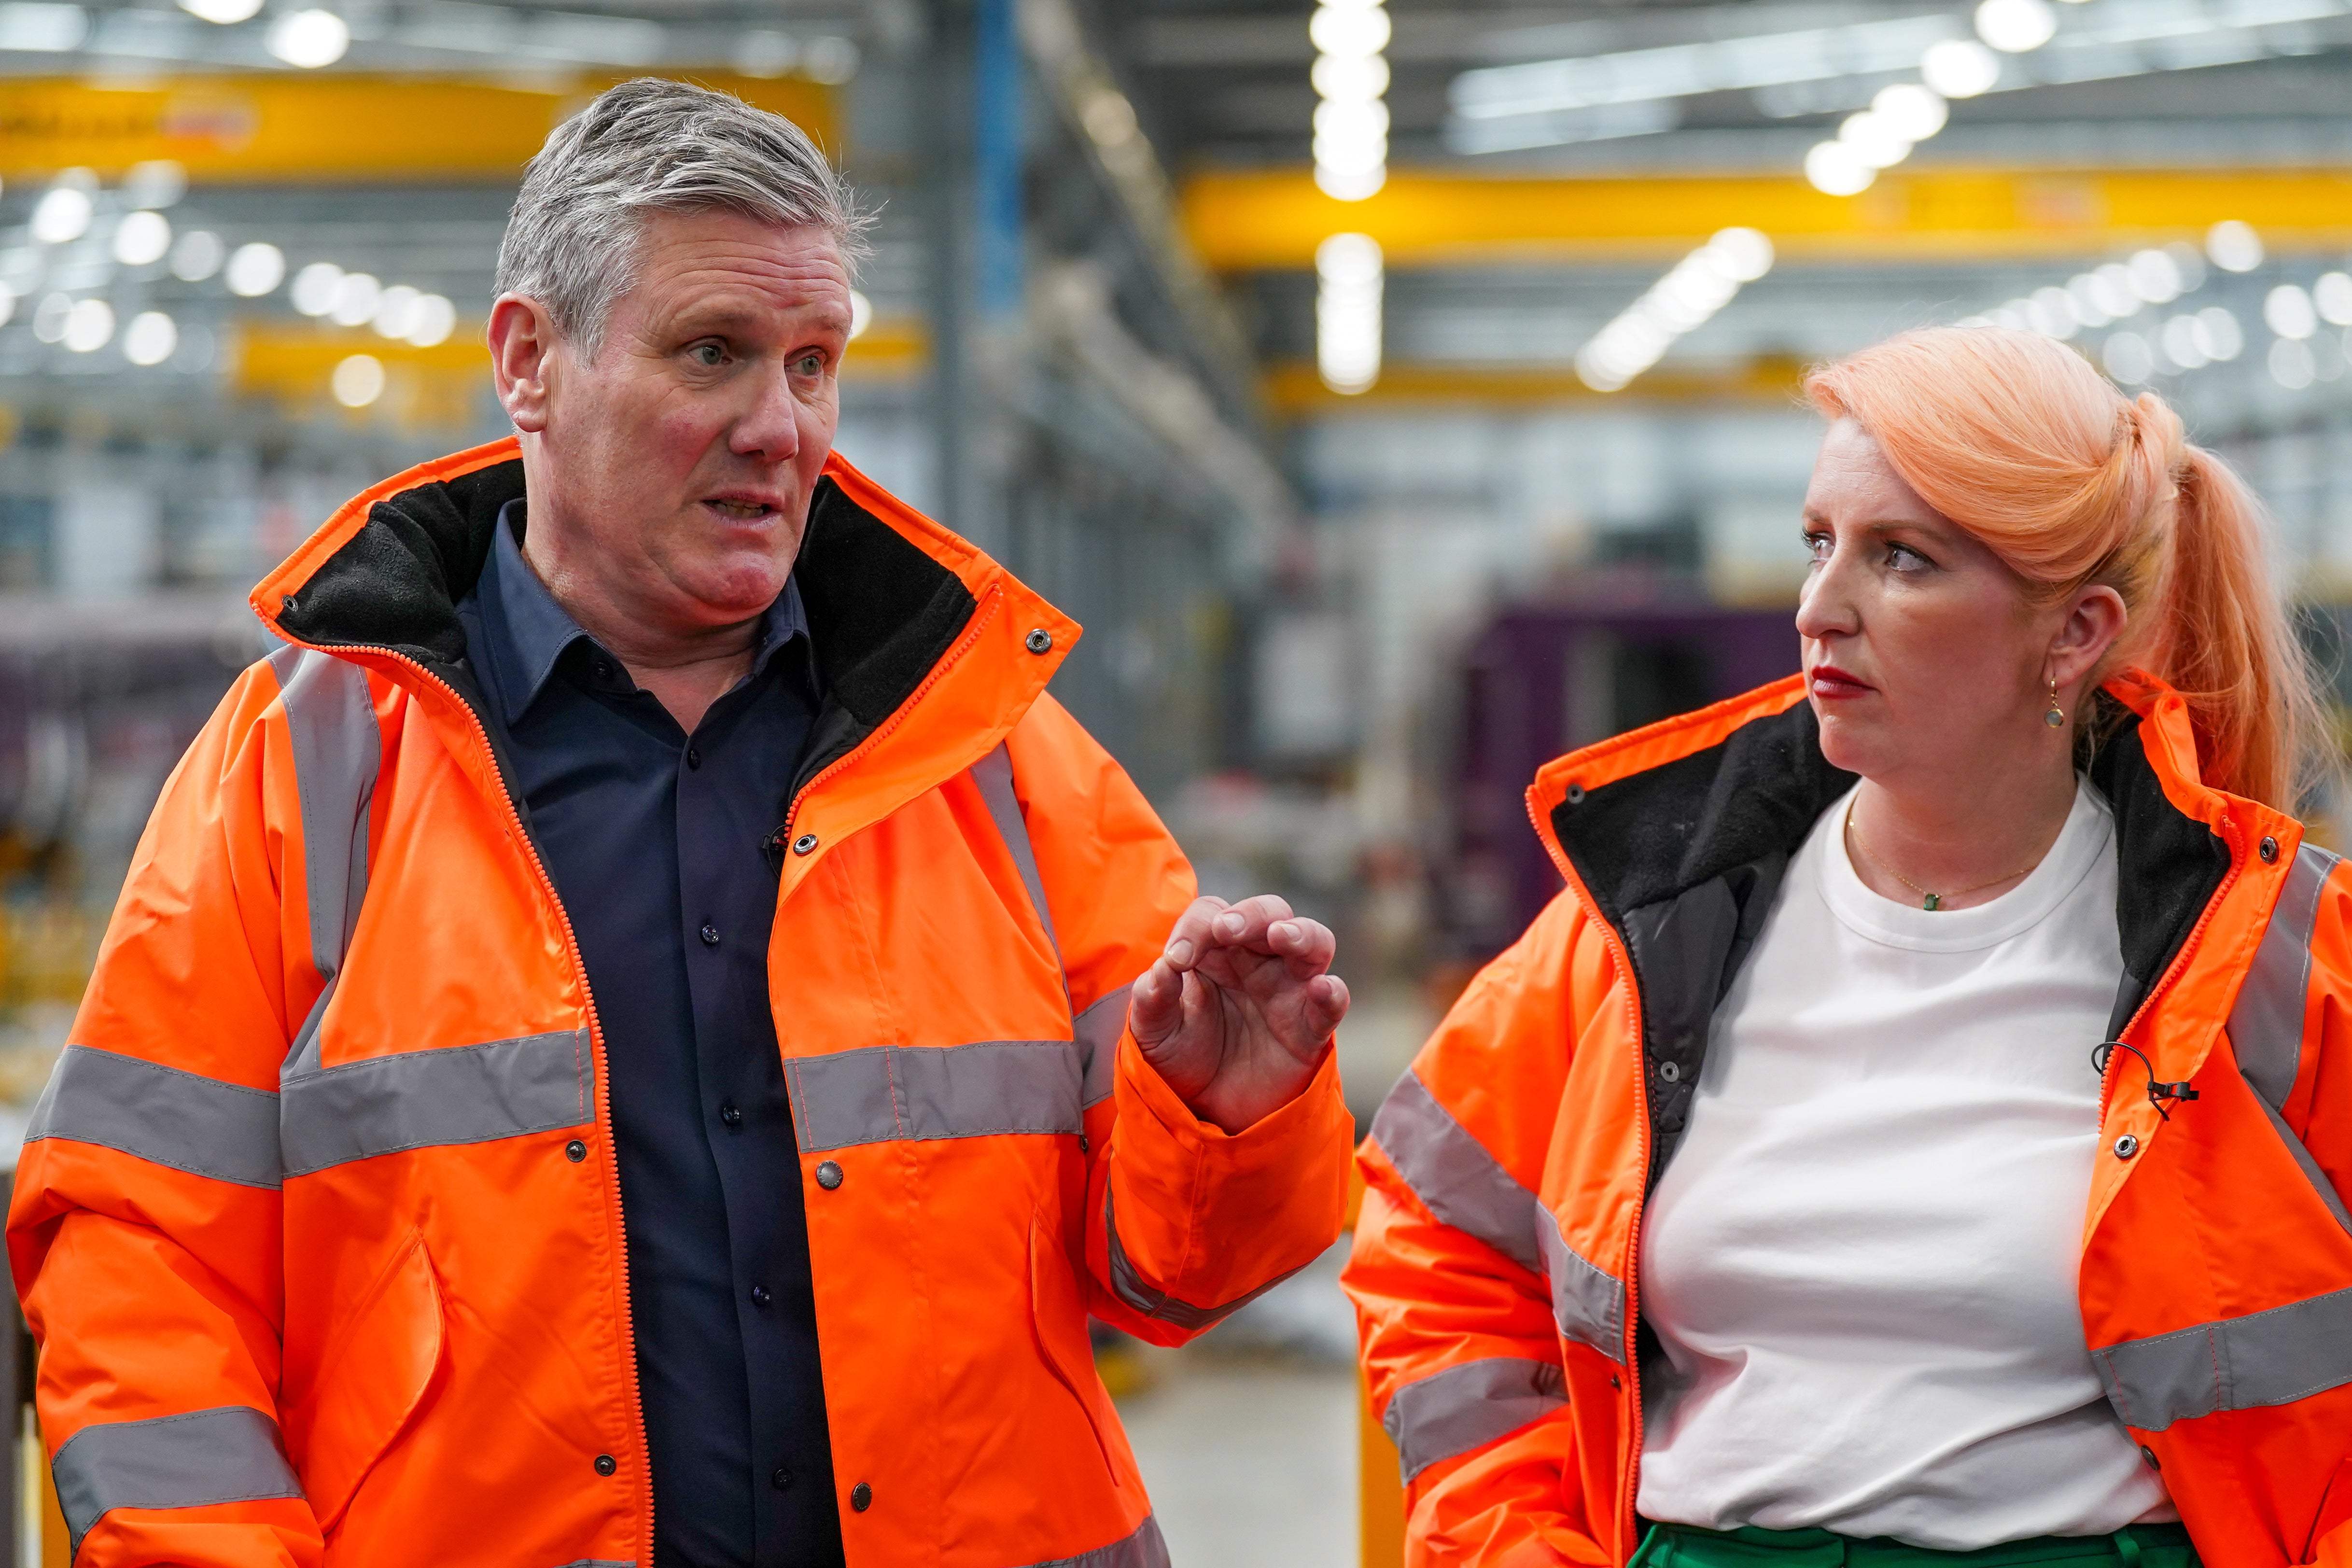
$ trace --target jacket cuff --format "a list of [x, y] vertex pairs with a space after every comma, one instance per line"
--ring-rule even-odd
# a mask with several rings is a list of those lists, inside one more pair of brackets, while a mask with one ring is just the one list
[[1231, 1163], [1236, 1172], [1253, 1168], [1255, 1162], [1271, 1156], [1276, 1163], [1286, 1164], [1295, 1158], [1294, 1148], [1302, 1139], [1310, 1142], [1325, 1135], [1333, 1110], [1345, 1116], [1335, 1045], [1328, 1047], [1315, 1073], [1291, 1100], [1236, 1134], [1198, 1118], [1143, 1056], [1131, 1032], [1125, 1032], [1118, 1046], [1118, 1088], [1122, 1125], [1128, 1125], [1131, 1109], [1141, 1110], [1152, 1125], [1188, 1152]]

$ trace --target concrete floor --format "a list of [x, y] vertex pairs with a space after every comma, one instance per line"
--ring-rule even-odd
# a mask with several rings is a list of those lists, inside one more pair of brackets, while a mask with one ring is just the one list
[[1354, 1373], [1346, 1366], [1229, 1360], [1195, 1350], [1157, 1361], [1163, 1374], [1156, 1385], [1122, 1402], [1121, 1412], [1176, 1568], [1358, 1568], [1356, 1419]]

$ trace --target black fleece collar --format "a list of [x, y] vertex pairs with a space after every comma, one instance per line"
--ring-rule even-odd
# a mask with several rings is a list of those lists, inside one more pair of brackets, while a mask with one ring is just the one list
[[[818, 482], [795, 572], [816, 658], [826, 673], [826, 700], [793, 790], [857, 744], [912, 695], [968, 624], [978, 603], [957, 574], [851, 499], [829, 476]], [[325, 648], [382, 648], [408, 658], [453, 687], [479, 714], [485, 697], [466, 658], [467, 639], [456, 609], [480, 577], [503, 507], [524, 494], [523, 462], [518, 458], [398, 492], [374, 504], [364, 524], [278, 605], [279, 626], [298, 640]]]

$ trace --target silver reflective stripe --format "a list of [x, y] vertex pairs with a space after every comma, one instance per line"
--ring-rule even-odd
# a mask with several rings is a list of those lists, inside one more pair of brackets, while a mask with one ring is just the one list
[[969, 770], [1023, 879], [1050, 944], [1059, 955], [1060, 949], [1045, 892], [1015, 788], [1008, 750], [1002, 743]]
[[477, 1143], [588, 1123], [593, 1120], [593, 1063], [587, 1030], [557, 1032], [450, 1048], [403, 1053], [282, 1076], [280, 1128], [285, 1175], [296, 1176], [379, 1155], [423, 1147]]
[[305, 872], [313, 963], [322, 978], [331, 979], [339, 969], [367, 888], [367, 814], [380, 763], [381, 738], [366, 674], [359, 667], [315, 650], [287, 647], [268, 659], [278, 680], [296, 768], [302, 818]]
[[1107, 1546], [1075, 1555], [1028, 1565], [1025, 1568], [1169, 1568], [1170, 1555], [1154, 1517], [1149, 1516], [1130, 1536]]
[[1090, 1107], [1114, 1092], [1118, 1047], [1124, 1034], [1132, 983], [1107, 994], [1076, 1016], [1073, 1029], [1083, 1057], [1082, 1106]]
[[2352, 1383], [2352, 1289], [2343, 1289], [2271, 1310], [2094, 1350], [2093, 1356], [2110, 1401], [2126, 1425], [2146, 1431], [2162, 1431], [2175, 1422], [2222, 1412], [2280, 1405]]
[[1115, 1292], [1123, 1302], [1144, 1317], [1166, 1322], [1191, 1333], [1206, 1330], [1300, 1271], [1297, 1268], [1288, 1270], [1228, 1303], [1204, 1308], [1178, 1300], [1148, 1282], [1127, 1254], [1118, 1228], [1111, 1194], [1106, 1189], [1105, 1214], [1110, 1279]]
[[2278, 1135], [2315, 1191], [2340, 1225], [2348, 1232], [2352, 1232], [2352, 1213], [2348, 1213], [2333, 1183], [2320, 1168], [2302, 1140], [2294, 1134], [2278, 1110], [2258, 1095], [2257, 1100]]
[[1006, 1134], [1076, 1134], [1084, 1128], [1079, 1101], [1084, 1071], [1078, 1046], [1073, 1041], [993, 1041], [940, 1047], [872, 1047], [784, 1061], [800, 1148], [812, 1152], [897, 1140], [934, 1140]]
[[1542, 1259], [1542, 1270], [1549, 1278], [1554, 1317], [1562, 1336], [1586, 1344], [1622, 1365], [1624, 1362], [1626, 1291], [1623, 1282], [1588, 1261], [1567, 1245], [1555, 1221], [1548, 1213], [1536, 1231]]
[[124, 1055], [69, 1045], [62, 1052], [30, 1118], [26, 1142], [52, 1138], [99, 1145], [165, 1167], [236, 1184], [275, 1190], [279, 1186], [278, 1095]]
[[1399, 1450], [1402, 1479], [1407, 1485], [1428, 1466], [1492, 1443], [1566, 1405], [1564, 1369], [1557, 1363], [1520, 1358], [1490, 1358], [1462, 1363], [1400, 1387], [1391, 1397], [1381, 1424]]
[[82, 1428], [58, 1450], [52, 1464], [55, 1484], [75, 1554], [88, 1531], [110, 1510], [194, 1508], [268, 1499], [299, 1499], [304, 1493], [285, 1457], [276, 1423], [261, 1412], [246, 1406], [227, 1406], [146, 1420], [94, 1424]]
[[1542, 1268], [1537, 1244], [1541, 1209], [1536, 1194], [1514, 1179], [1485, 1147], [1435, 1098], [1412, 1071], [1408, 1071], [1396, 1084], [1377, 1111], [1370, 1134], [1425, 1208], [1437, 1219], [1488, 1245], [1532, 1271]]
[[2273, 1109], [2283, 1109], [2293, 1089], [2300, 1064], [2311, 958], [2311, 942], [2322, 889], [2339, 858], [2307, 842], [2297, 852], [2227, 1020], [2229, 1035], [2242, 1073]]

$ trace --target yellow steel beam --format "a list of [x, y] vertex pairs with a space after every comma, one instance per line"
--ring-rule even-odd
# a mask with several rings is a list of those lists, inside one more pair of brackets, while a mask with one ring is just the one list
[[1379, 195], [1349, 204], [1321, 195], [1306, 171], [1209, 172], [1190, 180], [1182, 196], [1187, 229], [1205, 261], [1218, 270], [1309, 268], [1317, 244], [1333, 232], [1363, 232], [1380, 241], [1391, 265], [1403, 268], [1673, 258], [1722, 226], [1747, 225], [1766, 231], [1786, 257], [1892, 259], [2072, 256], [2201, 234], [2213, 222], [2235, 218], [2255, 225], [2274, 251], [2321, 250], [2352, 247], [2352, 168], [2057, 172], [1898, 167], [1858, 197], [1827, 197], [1794, 175], [1685, 175], [1535, 178], [1395, 171]]
[[[623, 78], [614, 74], [581, 74], [560, 91], [472, 79], [307, 74], [192, 77], [117, 87], [69, 79], [0, 79], [0, 180], [37, 179], [66, 167], [87, 166], [110, 178], [138, 161], [176, 159], [200, 182], [513, 180], [552, 128], [593, 93]], [[751, 79], [723, 72], [693, 72], [690, 78], [792, 118], [831, 151], [839, 152], [836, 93], [827, 87], [799, 79]]]
[[1342, 395], [1323, 385], [1312, 365], [1292, 361], [1275, 364], [1265, 374], [1263, 384], [1268, 406], [1279, 414], [1302, 416], [1391, 409], [1400, 405], [1428, 404], [1514, 405], [1641, 401], [1706, 402], [1795, 407], [1800, 403], [1801, 369], [1792, 359], [1763, 358], [1717, 372], [1660, 370], [1644, 374], [1622, 392], [1603, 395], [1587, 386], [1570, 367], [1486, 367], [1391, 362], [1382, 367], [1377, 383], [1365, 393]]

